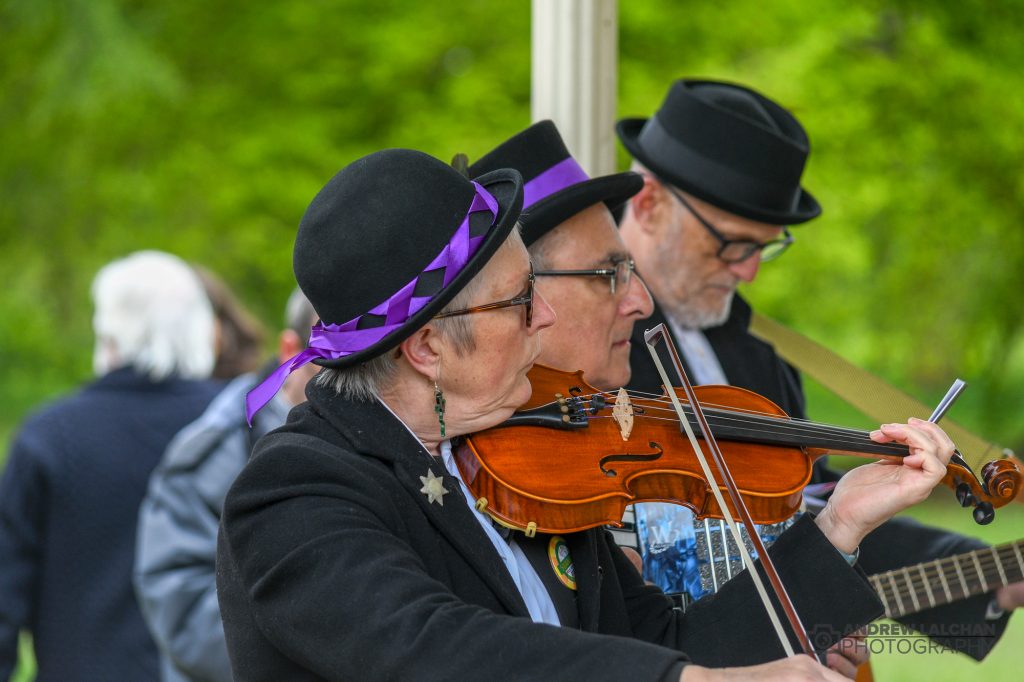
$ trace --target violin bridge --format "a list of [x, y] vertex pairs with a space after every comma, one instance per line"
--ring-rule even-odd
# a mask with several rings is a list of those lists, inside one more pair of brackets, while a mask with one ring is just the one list
[[624, 441], [628, 441], [633, 427], [633, 409], [628, 394], [625, 389], [620, 387], [616, 397], [616, 402], [612, 411], [612, 415], [619, 427], [621, 436]]

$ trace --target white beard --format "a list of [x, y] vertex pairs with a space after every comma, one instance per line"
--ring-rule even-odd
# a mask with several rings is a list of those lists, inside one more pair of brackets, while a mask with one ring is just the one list
[[665, 308], [664, 312], [672, 321], [676, 325], [684, 329], [695, 330], [703, 330], [723, 324], [728, 318], [735, 291], [731, 291], [724, 300], [721, 307], [715, 310], [695, 309], [684, 305], [673, 309]]

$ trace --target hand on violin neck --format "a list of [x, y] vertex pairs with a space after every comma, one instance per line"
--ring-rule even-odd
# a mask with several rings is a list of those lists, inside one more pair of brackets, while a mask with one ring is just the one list
[[685, 666], [679, 682], [737, 682], [751, 680], [790, 682], [796, 681], [817, 682], [841, 682], [847, 678], [817, 662], [809, 656], [803, 654], [764, 664], [746, 667], [712, 669], [694, 665]]
[[935, 424], [912, 418], [907, 424], [886, 424], [871, 433], [872, 440], [880, 443], [897, 442], [908, 446], [909, 454], [900, 461], [881, 461], [857, 467], [843, 476], [825, 508], [816, 519], [818, 526], [835, 547], [850, 554], [867, 534], [897, 513], [924, 500], [945, 475], [947, 465], [954, 451], [954, 445], [945, 432]]

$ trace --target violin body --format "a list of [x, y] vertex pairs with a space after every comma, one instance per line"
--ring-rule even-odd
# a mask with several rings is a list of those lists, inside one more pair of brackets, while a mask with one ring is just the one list
[[[568, 373], [537, 364], [529, 374], [534, 390], [530, 400], [507, 423], [466, 437], [453, 451], [461, 474], [482, 509], [500, 523], [526, 532], [567, 533], [603, 525], [619, 525], [625, 506], [639, 502], [671, 502], [689, 507], [698, 518], [722, 518], [722, 511], [711, 492], [697, 458], [665, 393], [661, 396], [629, 396], [604, 393], [586, 384], [581, 372]], [[785, 520], [798, 510], [816, 458], [830, 451], [897, 460], [907, 453], [905, 445], [874, 443], [862, 432], [791, 420], [779, 406], [755, 393], [732, 386], [701, 386], [694, 389], [754, 523], [768, 524]], [[999, 469], [1000, 496], [991, 496], [966, 465], [950, 463], [947, 479], [979, 500], [983, 494], [1000, 506], [1011, 500], [1020, 484], [1020, 471]], [[619, 401], [625, 401], [633, 429], [628, 432], [613, 413]], [[687, 405], [681, 389], [674, 389], [685, 409]]]
[[[586, 428], [563, 431], [554, 436], [550, 427], [526, 425], [494, 428], [474, 435], [456, 453], [457, 462], [466, 482], [478, 499], [487, 499], [487, 512], [500, 522], [516, 528], [534, 527], [545, 533], [572, 532], [619, 521], [627, 505], [640, 501], [674, 502], [689, 507], [699, 518], [723, 516], [709, 489], [691, 446], [680, 433], [678, 420], [644, 420], [625, 441], [617, 422], [613, 418], [591, 419]], [[775, 523], [790, 517], [800, 506], [802, 489], [811, 479], [813, 459], [799, 448], [732, 442], [722, 446], [755, 523]], [[770, 401], [749, 391], [723, 386], [697, 387], [698, 400], [716, 403], [738, 393], [748, 407], [785, 417], [785, 413]], [[634, 398], [630, 401], [637, 416], [662, 407], [654, 401]], [[539, 381], [534, 384], [534, 397], [546, 395], [548, 401], [569, 387], [563, 384], [557, 392]], [[585, 386], [578, 372], [574, 385]], [[765, 467], [765, 458], [771, 458], [771, 466]], [[758, 472], [744, 477], [743, 472]]]

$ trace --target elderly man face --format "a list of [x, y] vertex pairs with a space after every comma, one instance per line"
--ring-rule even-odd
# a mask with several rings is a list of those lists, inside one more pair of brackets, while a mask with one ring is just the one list
[[637, 266], [668, 315], [683, 328], [701, 329], [722, 324], [727, 318], [734, 293], [739, 282], [752, 282], [755, 278], [761, 261], [762, 245], [765, 252], [780, 251], [784, 231], [783, 227], [742, 218], [663, 184], [648, 176], [643, 190], [633, 200], [623, 236], [636, 258]]
[[[601, 389], [611, 389], [627, 384], [631, 374], [629, 362], [630, 340], [634, 323], [650, 315], [653, 308], [651, 297], [642, 281], [628, 270], [630, 255], [619, 236], [610, 212], [603, 204], [596, 204], [565, 221], [530, 247], [537, 272], [537, 287], [556, 312], [558, 322], [541, 334], [542, 352], [537, 362], [566, 370], [582, 369], [588, 382]], [[542, 274], [546, 272], [562, 273], [603, 269], [609, 274]]]

